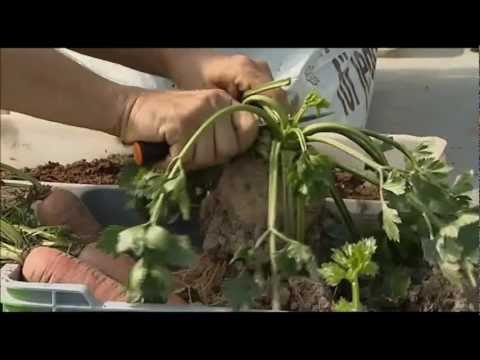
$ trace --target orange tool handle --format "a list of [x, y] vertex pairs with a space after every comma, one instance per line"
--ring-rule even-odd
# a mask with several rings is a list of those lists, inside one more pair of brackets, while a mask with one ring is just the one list
[[133, 143], [133, 150], [134, 160], [136, 164], [140, 166], [153, 164], [155, 162], [163, 160], [168, 156], [169, 152], [169, 145], [166, 143], [160, 143], [138, 142]]

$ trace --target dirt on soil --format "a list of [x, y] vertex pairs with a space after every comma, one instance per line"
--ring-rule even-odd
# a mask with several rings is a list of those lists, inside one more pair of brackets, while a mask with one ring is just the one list
[[[188, 304], [197, 303], [213, 306], [228, 306], [228, 302], [223, 293], [223, 283], [226, 278], [234, 277], [236, 272], [235, 266], [229, 265], [225, 259], [212, 256], [207, 254], [203, 254], [195, 266], [191, 268], [174, 273], [177, 285], [177, 289], [176, 293], [184, 299]], [[306, 277], [296, 276], [288, 279], [282, 293], [283, 303], [282, 309], [289, 311], [331, 311], [332, 303], [332, 294], [329, 288], [322, 281], [314, 281]], [[271, 309], [271, 300], [268, 295], [263, 297], [256, 299], [254, 308], [258, 310], [267, 310]]]
[[479, 303], [478, 292], [471, 295], [472, 301], [468, 301], [468, 296], [460, 290], [449, 283], [442, 275], [439, 270], [435, 269], [426, 277], [421, 284], [412, 286], [409, 290], [409, 295], [403, 307], [403, 311], [418, 312], [470, 312], [479, 311]]
[[335, 173], [336, 181], [336, 188], [340, 193], [343, 198], [357, 199], [368, 200], [378, 200], [379, 198], [378, 187], [362, 180], [355, 176], [347, 172], [339, 171]]
[[[85, 184], [108, 185], [118, 184], [118, 176], [122, 166], [131, 159], [131, 156], [119, 155], [113, 155], [102, 159], [96, 159], [92, 161], [81, 160], [70, 164], [64, 165], [54, 162], [48, 162], [47, 164], [41, 165], [32, 169], [28, 168], [22, 170], [31, 174], [40, 181], [51, 182], [78, 183]], [[2, 173], [1, 178], [7, 178], [8, 174]]]
[[[62, 165], [56, 162], [49, 162], [34, 168], [25, 168], [24, 171], [31, 174], [40, 181], [90, 184], [103, 185], [114, 185], [118, 184], [119, 173], [123, 165], [127, 162], [132, 160], [132, 156], [115, 154], [108, 157], [91, 161], [82, 160], [66, 165]], [[351, 174], [341, 171], [335, 172], [336, 182], [336, 186], [342, 197], [354, 199], [374, 200], [378, 200], [378, 187], [367, 183]], [[1, 178], [9, 178], [8, 172], [0, 171]], [[251, 164], [247, 162], [246, 165], [250, 168]], [[259, 171], [258, 167], [252, 166]], [[260, 186], [257, 183], [252, 185]], [[266, 183], [263, 187], [266, 189]], [[266, 172], [264, 177], [266, 178]]]

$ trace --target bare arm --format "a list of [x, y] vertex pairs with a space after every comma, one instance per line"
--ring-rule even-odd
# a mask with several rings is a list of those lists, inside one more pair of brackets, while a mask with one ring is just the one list
[[175, 80], [175, 72], [184, 68], [185, 64], [194, 65], [205, 58], [217, 55], [219, 54], [209, 49], [161, 48], [69, 48], [72, 50], [90, 56], [104, 60], [120, 64], [137, 70]]
[[1, 78], [0, 99], [3, 109], [20, 112], [56, 122], [103, 131], [110, 134], [119, 136], [120, 132], [119, 126], [121, 117], [129, 110], [130, 95], [135, 92], [134, 88], [118, 85], [95, 74], [54, 49], [0, 49]]

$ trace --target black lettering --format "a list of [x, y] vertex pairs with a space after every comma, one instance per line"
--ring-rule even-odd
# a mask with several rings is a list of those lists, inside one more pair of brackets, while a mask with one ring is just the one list
[[332, 60], [332, 61], [337, 72], [338, 77], [339, 81], [339, 88], [336, 93], [341, 103], [344, 110], [345, 116], [348, 116], [349, 112], [347, 108], [346, 102], [342, 92], [340, 92], [340, 90], [343, 78], [343, 73], [339, 62], [336, 58]]
[[315, 86], [319, 84], [320, 80], [318, 78], [313, 72], [313, 65], [308, 65], [305, 70], [305, 77], [306, 81]]
[[357, 66], [356, 67], [359, 77], [361, 80], [363, 86], [364, 84], [364, 92], [365, 98], [366, 110], [368, 110], [369, 106], [369, 96], [372, 78], [367, 78], [367, 74], [370, 72], [367, 61], [361, 52], [355, 51], [354, 54]]
[[355, 99], [357, 106], [361, 103], [360, 102], [357, 95], [355, 87], [350, 77], [349, 72], [350, 68], [346, 68], [345, 73], [345, 78], [350, 86], [348, 87], [350, 88], [352, 93], [355, 98]]
[[355, 56], [352, 56], [351, 61], [358, 75], [358, 79], [359, 78], [367, 100], [368, 102], [368, 98], [366, 95], [368, 91], [367, 86], [368, 88], [368, 85], [365, 78], [363, 73], [360, 69]]

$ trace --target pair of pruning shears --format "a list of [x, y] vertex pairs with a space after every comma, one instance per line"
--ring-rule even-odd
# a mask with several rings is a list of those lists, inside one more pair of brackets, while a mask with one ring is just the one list
[[[138, 141], [133, 144], [133, 150], [134, 160], [136, 164], [140, 166], [153, 163], [159, 161], [164, 160], [168, 156], [169, 152], [169, 145], [165, 142], [161, 143], [157, 143], [147, 142]], [[316, 115], [309, 115], [302, 117], [300, 123], [303, 125], [308, 122], [314, 121], [325, 116], [333, 114], [332, 112], [328, 113], [322, 114], [320, 116]], [[267, 126], [263, 121], [259, 121], [259, 127]]]

